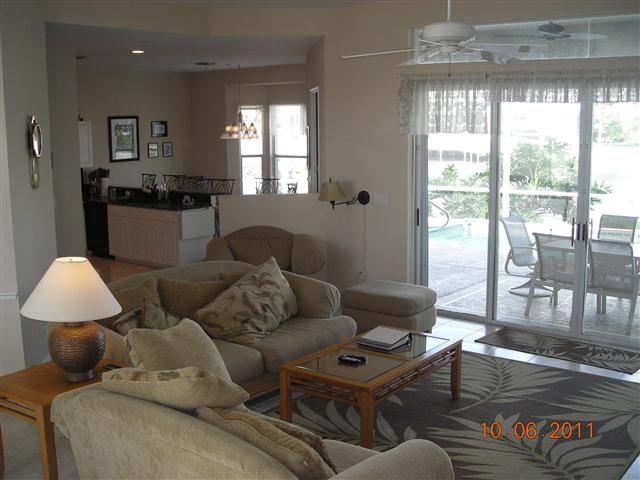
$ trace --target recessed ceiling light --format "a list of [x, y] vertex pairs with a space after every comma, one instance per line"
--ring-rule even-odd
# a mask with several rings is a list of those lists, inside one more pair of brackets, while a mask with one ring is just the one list
[[138, 55], [146, 53], [141, 49], [133, 49], [132, 51], [131, 49], [131, 54]]
[[194, 62], [194, 65], [201, 66], [210, 66], [215, 65], [215, 62], [212, 62], [203, 61], [199, 62]]

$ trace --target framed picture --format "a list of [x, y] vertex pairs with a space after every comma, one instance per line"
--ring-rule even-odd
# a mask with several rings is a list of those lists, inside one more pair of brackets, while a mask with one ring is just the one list
[[139, 151], [138, 120], [138, 116], [114, 116], [108, 118], [109, 140], [110, 158], [110, 162], [133, 161], [140, 160]]
[[164, 142], [162, 143], [163, 151], [163, 157], [172, 157], [173, 155], [173, 142]]
[[151, 137], [168, 137], [168, 121], [151, 121]]
[[156, 158], [159, 156], [158, 147], [158, 143], [148, 143], [148, 158]]

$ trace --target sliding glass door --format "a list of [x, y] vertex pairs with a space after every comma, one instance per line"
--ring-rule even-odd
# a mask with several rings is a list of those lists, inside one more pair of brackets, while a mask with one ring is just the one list
[[[578, 194], [578, 173], [580, 134], [580, 104], [550, 103], [501, 103], [500, 108], [499, 157], [500, 161], [497, 251], [498, 265], [496, 286], [497, 300], [494, 317], [499, 321], [569, 331], [571, 322], [577, 273], [572, 235], [576, 222]], [[539, 261], [542, 253], [544, 261]]]
[[426, 135], [427, 153], [422, 159], [422, 185], [426, 186], [419, 203], [422, 210], [421, 243], [427, 273], [423, 282], [438, 291], [438, 312], [446, 315], [477, 318], [489, 322], [589, 339], [597, 343], [637, 346], [640, 335], [640, 307], [636, 307], [640, 284], [640, 196], [636, 190], [640, 172], [640, 103], [592, 103], [583, 99], [581, 103], [495, 102], [491, 104], [493, 115], [487, 134], [437, 133]]
[[488, 236], [489, 186], [489, 161], [490, 135], [465, 133], [449, 134], [431, 134], [428, 139], [428, 203], [426, 209], [428, 214], [429, 256], [428, 261], [429, 285], [437, 291], [441, 309], [462, 314], [484, 316], [486, 308]]
[[587, 294], [582, 328], [585, 335], [640, 339], [640, 309], [636, 306], [640, 279], [640, 232], [638, 221], [640, 210], [640, 195], [637, 190], [640, 177], [640, 103], [602, 103], [593, 105], [591, 160], [591, 193], [589, 259]]

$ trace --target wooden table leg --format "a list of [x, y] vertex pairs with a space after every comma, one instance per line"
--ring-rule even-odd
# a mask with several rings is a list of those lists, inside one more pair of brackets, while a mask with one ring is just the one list
[[288, 372], [284, 371], [280, 371], [280, 384], [279, 388], [280, 408], [280, 419], [291, 423], [292, 415], [292, 399], [291, 392], [289, 388], [289, 377]]
[[451, 364], [451, 389], [452, 399], [456, 400], [460, 397], [461, 383], [462, 352], [461, 345], [457, 345], [456, 350], [455, 358]]
[[40, 452], [41, 461], [44, 479], [56, 480], [58, 477], [57, 463], [54, 430], [54, 426], [50, 419], [50, 408], [47, 406], [36, 408], [36, 417], [39, 436]]
[[370, 392], [360, 392], [358, 402], [359, 402], [360, 418], [360, 445], [365, 448], [372, 448], [374, 443], [373, 426], [373, 400]]

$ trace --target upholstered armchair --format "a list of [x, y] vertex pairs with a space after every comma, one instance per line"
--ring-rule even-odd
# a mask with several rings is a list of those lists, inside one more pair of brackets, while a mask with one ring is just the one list
[[212, 239], [207, 245], [206, 260], [233, 260], [240, 261], [254, 265], [259, 265], [273, 256], [281, 269], [303, 275], [312, 275], [322, 270], [325, 264], [325, 258], [323, 254], [316, 246], [308, 235], [302, 234], [294, 234], [279, 228], [267, 226], [254, 226], [237, 230], [226, 236]]

